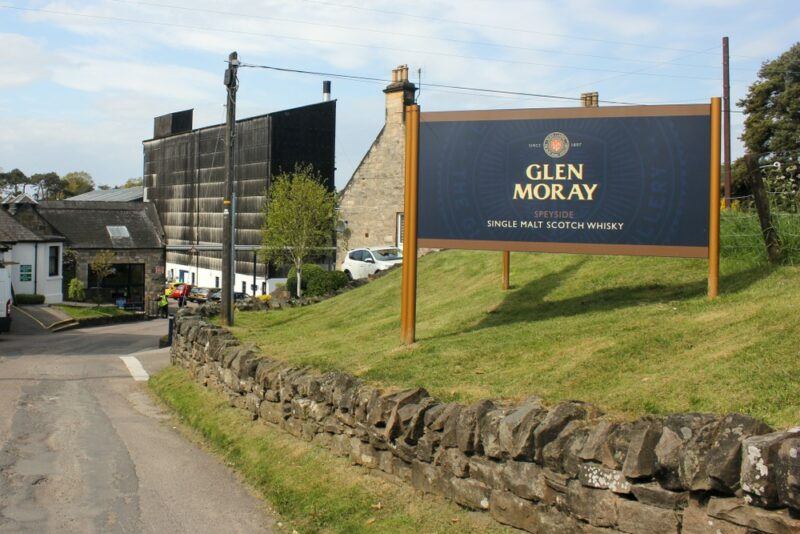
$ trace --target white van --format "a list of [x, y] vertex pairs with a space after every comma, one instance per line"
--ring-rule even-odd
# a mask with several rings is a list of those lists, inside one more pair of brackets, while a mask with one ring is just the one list
[[6, 332], [10, 331], [12, 302], [12, 296], [11, 281], [7, 269], [0, 263], [0, 332]]

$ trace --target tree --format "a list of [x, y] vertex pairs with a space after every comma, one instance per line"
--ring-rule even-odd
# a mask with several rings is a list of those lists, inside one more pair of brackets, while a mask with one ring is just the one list
[[332, 245], [336, 219], [335, 196], [323, 184], [320, 176], [311, 165], [298, 165], [293, 172], [279, 175], [270, 187], [268, 200], [264, 208], [264, 221], [262, 227], [262, 247], [260, 254], [264, 260], [288, 261], [295, 266], [297, 280], [298, 296], [302, 296], [302, 264], [320, 248]]
[[64, 194], [63, 182], [56, 172], [49, 172], [47, 173], [38, 173], [30, 176], [30, 183], [37, 188], [37, 196], [39, 200], [58, 200], [62, 199]]
[[26, 187], [31, 183], [29, 178], [18, 168], [15, 168], [8, 172], [0, 173], [0, 190], [5, 194], [15, 194], [26, 193]]
[[[783, 169], [796, 168], [800, 146], [800, 43], [797, 43], [777, 58], [763, 63], [758, 73], [758, 78], [749, 88], [747, 95], [737, 103], [744, 109], [745, 116], [744, 131], [742, 137], [748, 152], [759, 157], [762, 163], [780, 162]], [[797, 180], [796, 172], [791, 179]]]
[[102, 286], [102, 281], [114, 272], [113, 261], [115, 257], [114, 253], [109, 250], [102, 250], [95, 254], [90, 263], [90, 268], [97, 278], [96, 287], [99, 288]]
[[95, 185], [91, 176], [88, 172], [81, 171], [67, 173], [62, 179], [64, 186], [64, 197], [67, 198], [88, 192], [94, 190]]
[[129, 178], [121, 187], [126, 189], [128, 188], [141, 187], [143, 184], [143, 178], [139, 177], [135, 177], [133, 178]]

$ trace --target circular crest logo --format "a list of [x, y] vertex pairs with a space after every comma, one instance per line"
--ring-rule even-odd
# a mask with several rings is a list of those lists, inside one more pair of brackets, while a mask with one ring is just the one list
[[545, 137], [543, 144], [543, 149], [547, 155], [553, 158], [559, 158], [564, 156], [569, 151], [570, 143], [566, 135], [560, 132], [552, 132]]

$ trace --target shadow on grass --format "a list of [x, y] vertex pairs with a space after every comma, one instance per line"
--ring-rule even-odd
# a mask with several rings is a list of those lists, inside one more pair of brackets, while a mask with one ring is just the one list
[[[519, 322], [534, 322], [538, 320], [573, 316], [601, 311], [617, 310], [646, 303], [683, 301], [707, 295], [707, 280], [703, 279], [693, 282], [677, 284], [641, 284], [602, 289], [577, 296], [560, 300], [546, 301], [546, 297], [578, 272], [587, 259], [581, 259], [555, 272], [549, 273], [510, 292], [498, 307], [465, 332], [472, 332], [487, 328]], [[773, 269], [768, 266], [759, 266], [727, 274], [720, 278], [720, 289], [722, 296], [740, 292], [772, 273]]]

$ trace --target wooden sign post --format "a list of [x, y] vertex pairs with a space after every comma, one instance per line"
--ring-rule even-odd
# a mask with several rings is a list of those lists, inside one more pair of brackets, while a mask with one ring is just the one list
[[710, 155], [710, 166], [709, 179], [710, 183], [709, 198], [709, 213], [708, 276], [708, 297], [712, 299], [717, 297], [719, 286], [720, 227], [720, 165], [721, 99], [714, 96], [711, 100]]
[[401, 293], [401, 339], [404, 344], [412, 344], [415, 340], [417, 272], [417, 224], [418, 190], [419, 140], [420, 107], [416, 103], [405, 107], [405, 178], [404, 201], [404, 236]]

